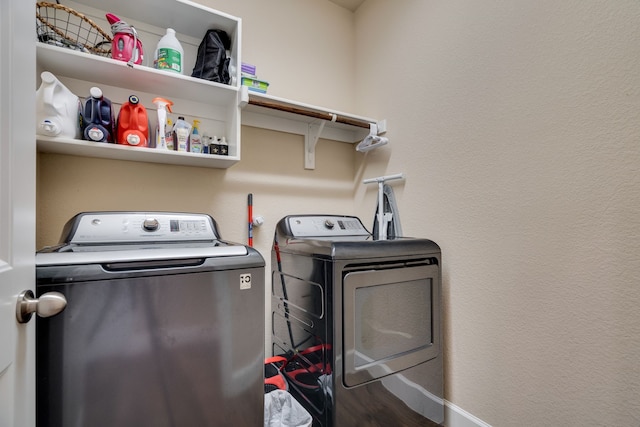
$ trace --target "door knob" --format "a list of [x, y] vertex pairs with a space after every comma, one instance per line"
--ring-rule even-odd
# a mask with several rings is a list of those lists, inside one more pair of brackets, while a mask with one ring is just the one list
[[40, 296], [40, 298], [34, 298], [34, 293], [30, 290], [26, 290], [19, 295], [16, 307], [16, 315], [18, 323], [27, 323], [31, 318], [33, 313], [37, 313], [41, 317], [51, 317], [63, 311], [67, 304], [66, 298], [60, 292], [48, 292]]

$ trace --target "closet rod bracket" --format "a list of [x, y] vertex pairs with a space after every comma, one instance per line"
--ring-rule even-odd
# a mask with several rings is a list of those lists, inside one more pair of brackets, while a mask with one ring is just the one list
[[[317, 143], [327, 121], [325, 120], [319, 120], [308, 124], [307, 131], [305, 135], [305, 151], [304, 155], [305, 169], [310, 170], [315, 169], [315, 152]], [[335, 114], [332, 114], [332, 122], [336, 121], [337, 117]]]

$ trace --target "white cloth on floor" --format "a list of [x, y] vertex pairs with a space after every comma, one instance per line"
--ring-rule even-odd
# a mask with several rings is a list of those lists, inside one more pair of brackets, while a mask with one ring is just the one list
[[264, 427], [311, 427], [312, 423], [312, 418], [308, 411], [287, 391], [278, 389], [266, 394], [265, 393], [264, 412]]

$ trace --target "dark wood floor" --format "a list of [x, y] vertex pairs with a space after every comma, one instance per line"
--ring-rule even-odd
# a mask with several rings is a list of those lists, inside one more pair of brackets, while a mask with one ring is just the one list
[[358, 387], [350, 389], [349, 393], [342, 395], [336, 400], [336, 404], [340, 407], [338, 411], [342, 418], [335, 422], [340, 427], [441, 427], [441, 425], [425, 419], [409, 408], [399, 399], [382, 386], [381, 382], [373, 382], [364, 387]]

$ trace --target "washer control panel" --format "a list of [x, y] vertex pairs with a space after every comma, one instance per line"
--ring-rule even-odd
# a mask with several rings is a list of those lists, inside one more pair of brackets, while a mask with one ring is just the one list
[[290, 230], [293, 237], [318, 237], [341, 236], [369, 236], [370, 233], [366, 230], [359, 218], [350, 216], [322, 215], [305, 215], [301, 216], [291, 216], [287, 217], [287, 222]]
[[129, 242], [169, 242], [192, 241], [211, 241], [219, 238], [214, 227], [212, 218], [205, 214], [174, 213], [160, 212], [91, 212], [76, 215], [65, 227], [67, 235], [63, 240], [67, 243], [82, 244], [103, 244]]

